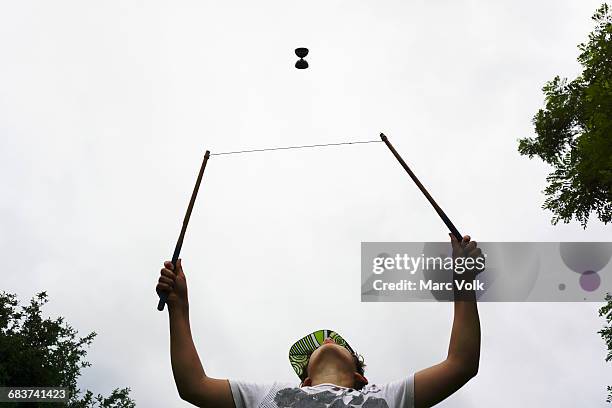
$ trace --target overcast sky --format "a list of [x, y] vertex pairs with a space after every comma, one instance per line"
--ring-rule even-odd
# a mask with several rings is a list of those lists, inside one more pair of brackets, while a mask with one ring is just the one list
[[[18, 294], [23, 302], [42, 289], [49, 293], [48, 314], [65, 316], [81, 334], [99, 332], [87, 356], [94, 366], [84, 370], [79, 385], [101, 393], [129, 385], [139, 407], [186, 406], [177, 395], [170, 367], [167, 313], [157, 313], [154, 287], [163, 261], [170, 259], [203, 152], [375, 139], [384, 131], [461, 231], [480, 241], [609, 241], [611, 228], [593, 219], [586, 231], [576, 224], [551, 226], [549, 213], [541, 209], [548, 166], [517, 154], [517, 138], [534, 135], [531, 118], [543, 104], [542, 85], [557, 74], [573, 78], [580, 70], [577, 46], [592, 29], [591, 17], [599, 0], [314, 2], [186, 1], [0, 1], [0, 248], [4, 269], [1, 289]], [[291, 342], [317, 328], [337, 329], [366, 359], [369, 382], [385, 383], [436, 363], [446, 356], [452, 317], [451, 303], [360, 303], [360, 242], [365, 241], [447, 241], [445, 227], [382, 144], [213, 157], [209, 162], [181, 255], [189, 285], [193, 334], [206, 371], [210, 376], [258, 381], [295, 381], [287, 356]], [[604, 363], [605, 346], [596, 332], [604, 323], [596, 312], [600, 304], [480, 304], [483, 339], [480, 374], [440, 407], [604, 406], [606, 384], [612, 383], [612, 368]], [[309, 47], [308, 70], [295, 70], [295, 47]]]

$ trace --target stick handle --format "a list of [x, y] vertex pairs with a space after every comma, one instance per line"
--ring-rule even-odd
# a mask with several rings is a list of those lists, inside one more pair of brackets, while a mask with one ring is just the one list
[[[204, 157], [190, 200], [183, 222], [181, 230], [172, 258], [172, 264], [176, 274], [176, 264], [179, 257], [187, 227], [198, 192], [203, 176], [206, 165], [211, 153], [207, 150]], [[168, 295], [167, 293], [161, 293], [159, 296], [159, 300], [157, 310], [163, 311]]]
[[452, 234], [456, 237], [459, 242], [461, 242], [463, 238], [457, 229], [426, 189], [416, 176], [411, 170], [383, 133], [380, 134], [381, 139], [393, 154], [421, 191], [425, 196]]

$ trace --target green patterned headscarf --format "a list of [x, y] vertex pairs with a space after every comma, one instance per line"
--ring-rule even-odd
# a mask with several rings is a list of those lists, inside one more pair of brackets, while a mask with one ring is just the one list
[[300, 379], [304, 379], [302, 377], [305, 372], [310, 356], [317, 348], [321, 346], [326, 338], [331, 338], [336, 343], [344, 347], [352, 353], [350, 354], [355, 354], [353, 350], [350, 346], [339, 334], [334, 331], [326, 329], [319, 330], [307, 335], [294, 343], [291, 347], [289, 353], [289, 360], [294, 370]]

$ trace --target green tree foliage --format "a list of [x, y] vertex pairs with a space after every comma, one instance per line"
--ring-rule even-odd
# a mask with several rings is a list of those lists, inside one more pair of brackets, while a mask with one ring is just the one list
[[[612, 294], [608, 293], [606, 299], [607, 304], [602, 307], [599, 311], [599, 316], [602, 317], [603, 316], [606, 320], [606, 325], [598, 332], [606, 344], [608, 351], [605, 360], [608, 362], [612, 361]], [[607, 402], [612, 404], [612, 386], [607, 386], [608, 393]]]
[[568, 224], [574, 217], [585, 229], [590, 215], [594, 211], [602, 222], [607, 223], [612, 220], [612, 18], [608, 4], [604, 3], [592, 17], [596, 25], [587, 42], [579, 45], [580, 54], [578, 60], [584, 69], [581, 75], [570, 82], [557, 76], [543, 87], [545, 98], [545, 109], [540, 109], [532, 120], [538, 137], [519, 139], [519, 152], [530, 157], [537, 156], [555, 168], [547, 178], [548, 184], [544, 191], [547, 197], [542, 207], [553, 212], [552, 224], [556, 224], [560, 220]]
[[[83, 337], [79, 337], [77, 331], [64, 321], [62, 317], [51, 319], [42, 317], [42, 308], [48, 301], [46, 293], [42, 292], [33, 297], [28, 305], [22, 307], [18, 301], [16, 295], [4, 292], [0, 294], [0, 387], [17, 386], [66, 387], [70, 396], [69, 402], [65, 404], [44, 403], [40, 406], [50, 407], [91, 408], [97, 407], [112, 408], [134, 408], [136, 403], [129, 397], [129, 388], [115, 389], [109, 397], [94, 394], [88, 390], [83, 395], [77, 386], [77, 380], [81, 373], [81, 369], [90, 366], [90, 363], [84, 360], [87, 354], [86, 347], [90, 346], [97, 333], [93, 332]], [[13, 404], [14, 407], [26, 407], [28, 403]], [[11, 406], [7, 403], [2, 406]]]

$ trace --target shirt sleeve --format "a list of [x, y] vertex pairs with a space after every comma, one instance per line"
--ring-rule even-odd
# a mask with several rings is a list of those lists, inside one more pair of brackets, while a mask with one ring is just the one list
[[257, 383], [231, 380], [229, 380], [230, 388], [236, 408], [258, 408], [264, 400], [268, 399], [276, 393], [280, 389], [288, 387], [295, 387], [295, 385], [280, 383], [274, 382], [276, 383], [261, 384]]
[[414, 375], [409, 376], [409, 377], [386, 384], [380, 386], [382, 396], [388, 403], [389, 407], [406, 408], [414, 408]]

